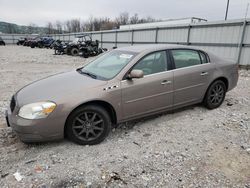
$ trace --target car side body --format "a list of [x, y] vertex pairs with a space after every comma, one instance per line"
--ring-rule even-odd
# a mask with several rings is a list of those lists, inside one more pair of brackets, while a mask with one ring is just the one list
[[[238, 67], [236, 63], [224, 60], [208, 52], [198, 49], [186, 46], [174, 45], [142, 45], [115, 49], [112, 51], [132, 52], [136, 55], [116, 76], [108, 80], [94, 79], [88, 76], [80, 74], [76, 71], [58, 74], [35, 82], [26, 86], [17, 92], [13, 97], [9, 108], [6, 115], [8, 123], [17, 133], [23, 141], [28, 142], [46, 141], [60, 139], [64, 138], [66, 132], [65, 127], [71, 113], [80, 107], [88, 105], [95, 105], [100, 106], [107, 111], [113, 125], [124, 122], [163, 112], [180, 108], [186, 106], [203, 102], [209, 88], [214, 82], [219, 80], [224, 83], [227, 91], [229, 91], [237, 85], [238, 77]], [[158, 52], [166, 55], [164, 61], [167, 67], [166, 71], [162, 71], [146, 75], [138, 79], [129, 79], [128, 75], [130, 74], [132, 69], [145, 57]], [[55, 109], [47, 118], [36, 120], [25, 119], [18, 116], [18, 112], [22, 106], [39, 101], [53, 101], [57, 105]], [[180, 56], [183, 51], [192, 51], [198, 54], [201, 60], [201, 53], [206, 62], [192, 66], [176, 68], [176, 64], [174, 58], [175, 53]]]

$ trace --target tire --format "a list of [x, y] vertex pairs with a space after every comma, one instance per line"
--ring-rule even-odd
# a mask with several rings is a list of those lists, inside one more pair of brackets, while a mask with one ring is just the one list
[[66, 129], [65, 129], [67, 137], [72, 141], [78, 144], [83, 145], [93, 145], [101, 143], [108, 135], [111, 129], [111, 122], [110, 117], [106, 110], [103, 108], [99, 106], [91, 105], [86, 106], [80, 107], [73, 111], [68, 118], [66, 124]]
[[79, 54], [79, 50], [76, 48], [72, 48], [71, 51], [71, 55], [73, 56], [77, 56]]
[[88, 58], [89, 56], [87, 52], [83, 52], [83, 55], [81, 55], [85, 58]]
[[216, 80], [218, 81], [213, 82], [209, 87], [204, 98], [203, 102], [206, 108], [207, 107], [209, 109], [214, 109], [219, 107], [223, 102], [225, 98], [226, 92], [226, 86], [224, 82], [220, 80]]

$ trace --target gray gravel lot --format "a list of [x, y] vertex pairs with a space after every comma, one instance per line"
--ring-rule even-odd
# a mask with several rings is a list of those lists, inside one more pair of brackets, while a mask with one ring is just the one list
[[[238, 86], [227, 94], [225, 101], [220, 108], [213, 110], [208, 110], [201, 106], [197, 105], [166, 114], [156, 116], [120, 125], [110, 135], [103, 143], [93, 146], [79, 146], [66, 140], [48, 143], [27, 145], [20, 142], [10, 128], [6, 128], [4, 117], [4, 111], [9, 103], [12, 94], [26, 84], [46, 76], [80, 67], [86, 60], [80, 57], [58, 56], [53, 55], [53, 50], [45, 49], [35, 49], [19, 46], [0, 46], [0, 170], [0, 187], [135, 187], [250, 187], [250, 71], [241, 70]], [[17, 171], [24, 178], [18, 182], [14, 176]]]

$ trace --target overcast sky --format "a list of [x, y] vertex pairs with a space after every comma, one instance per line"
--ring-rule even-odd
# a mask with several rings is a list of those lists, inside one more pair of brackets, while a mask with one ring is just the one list
[[[10, 22], [22, 25], [28, 25], [31, 23], [41, 26], [45, 26], [48, 21], [55, 22], [56, 20], [65, 21], [74, 18], [78, 18], [82, 20], [87, 20], [90, 16], [99, 17], [107, 17], [114, 18], [122, 12], [127, 12], [131, 15], [138, 13], [140, 17], [150, 16], [159, 19], [171, 19], [187, 17], [198, 17], [210, 20], [220, 20], [224, 19], [227, 0], [0, 0], [0, 21]], [[250, 0], [230, 0], [228, 19], [244, 18], [246, 10], [247, 4]], [[250, 6], [248, 11], [250, 12]], [[250, 13], [248, 15], [250, 18]]]

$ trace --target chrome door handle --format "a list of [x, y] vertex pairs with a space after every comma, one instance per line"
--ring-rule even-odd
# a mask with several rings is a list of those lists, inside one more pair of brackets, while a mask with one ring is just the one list
[[168, 80], [163, 80], [161, 83], [161, 85], [171, 84], [173, 82]]
[[208, 75], [208, 72], [203, 72], [199, 75], [203, 76]]

